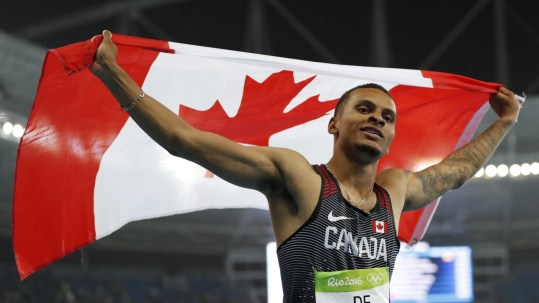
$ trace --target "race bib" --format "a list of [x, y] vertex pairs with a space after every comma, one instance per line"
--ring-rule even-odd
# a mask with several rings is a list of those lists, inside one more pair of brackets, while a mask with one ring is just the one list
[[389, 302], [389, 275], [387, 267], [370, 269], [359, 269], [330, 272], [315, 272], [315, 291], [317, 303], [384, 303]]

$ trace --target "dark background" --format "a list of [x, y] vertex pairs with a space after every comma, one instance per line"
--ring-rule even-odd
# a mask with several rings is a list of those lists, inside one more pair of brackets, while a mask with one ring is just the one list
[[[539, 149], [536, 118], [539, 114], [539, 58], [539, 4], [534, 1], [481, 0], [477, 1], [357, 1], [209, 0], [67, 1], [4, 1], [0, 5], [0, 121], [14, 121], [24, 125], [30, 111], [45, 50], [88, 39], [106, 28], [114, 32], [185, 43], [315, 61], [354, 65], [436, 70], [502, 83], [515, 91], [529, 96], [518, 124], [489, 163], [521, 163], [538, 161]], [[5, 135], [0, 142], [0, 302], [25, 302], [41, 296], [36, 302], [68, 300], [70, 290], [77, 302], [116, 295], [114, 302], [127, 301], [125, 293], [129, 293], [132, 301], [148, 302], [161, 296], [161, 301], [212, 302], [234, 289], [229, 302], [265, 302], [264, 244], [273, 238], [267, 212], [252, 209], [210, 211], [132, 223], [110, 236], [38, 272], [23, 282], [17, 281], [11, 244], [11, 204], [17, 140]], [[425, 239], [436, 245], [471, 245], [474, 250], [476, 302], [505, 302], [511, 297], [520, 302], [536, 302], [539, 294], [530, 281], [537, 281], [539, 269], [538, 201], [535, 189], [539, 183], [539, 176], [514, 178], [473, 179], [463, 189], [445, 195]], [[201, 271], [220, 278], [207, 281], [196, 277]], [[147, 276], [129, 283], [125, 279], [134, 276]], [[494, 118], [488, 115], [482, 129]], [[175, 295], [170, 295], [170, 289], [179, 289]]]

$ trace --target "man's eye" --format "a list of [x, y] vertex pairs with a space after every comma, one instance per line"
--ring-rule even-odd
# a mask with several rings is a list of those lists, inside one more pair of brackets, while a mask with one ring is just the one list
[[384, 120], [387, 122], [393, 122], [393, 117], [388, 115], [386, 115], [385, 117], [384, 115]]
[[363, 107], [358, 107], [358, 111], [361, 113], [367, 113], [368, 109], [367, 108], [362, 106]]

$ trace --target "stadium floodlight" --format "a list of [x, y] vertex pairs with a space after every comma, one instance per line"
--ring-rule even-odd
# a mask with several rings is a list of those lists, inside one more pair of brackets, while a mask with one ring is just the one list
[[475, 178], [479, 178], [483, 177], [485, 173], [485, 169], [483, 168], [481, 168], [474, 176]]
[[13, 127], [12, 131], [12, 135], [16, 138], [21, 138], [23, 136], [24, 132], [24, 128], [19, 124], [15, 124]]
[[497, 175], [500, 177], [506, 177], [508, 175], [509, 171], [509, 170], [508, 166], [504, 164], [501, 164], [497, 166]]
[[5, 135], [8, 135], [12, 133], [13, 129], [13, 127], [14, 127], [12, 123], [8, 121], [3, 124], [3, 131]]
[[510, 165], [508, 164], [500, 164], [496, 165], [492, 164], [478, 170], [474, 176], [474, 178], [484, 178], [488, 179], [498, 177], [498, 178], [513, 177], [511, 178], [523, 177], [531, 175], [539, 175], [539, 162], [532, 163], [524, 163], [520, 164], [516, 163]]
[[513, 177], [517, 177], [521, 175], [521, 166], [518, 164], [514, 164], [510, 166], [509, 171], [510, 175]]
[[524, 176], [528, 176], [531, 172], [531, 165], [528, 163], [523, 163], [521, 166], [521, 174]]
[[539, 163], [537, 162], [535, 162], [531, 164], [531, 173], [534, 175], [539, 175]]
[[485, 169], [485, 175], [489, 178], [495, 177], [497, 173], [497, 169], [495, 165], [488, 165]]

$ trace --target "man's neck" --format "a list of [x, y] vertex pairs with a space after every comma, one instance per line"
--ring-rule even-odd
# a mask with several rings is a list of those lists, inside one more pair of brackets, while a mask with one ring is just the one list
[[327, 165], [336, 178], [347, 188], [356, 192], [362, 193], [367, 192], [373, 188], [376, 176], [378, 161], [370, 164], [364, 164], [352, 161], [342, 157], [333, 156]]

